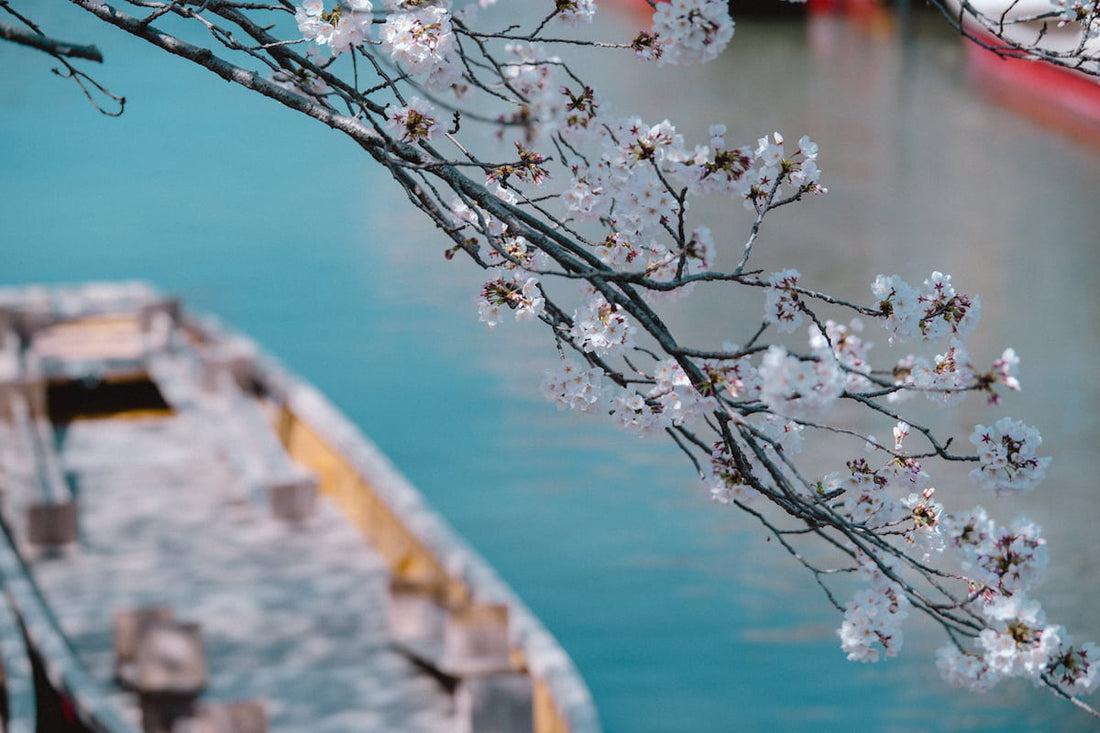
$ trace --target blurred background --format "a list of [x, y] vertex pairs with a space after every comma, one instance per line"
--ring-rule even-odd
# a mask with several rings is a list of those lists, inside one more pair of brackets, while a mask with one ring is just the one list
[[[490, 334], [477, 320], [474, 301], [481, 283], [472, 266], [443, 258], [445, 244], [380, 170], [343, 137], [100, 24], [79, 10], [54, 3], [33, 9], [46, 34], [100, 46], [107, 63], [83, 67], [130, 103], [118, 120], [99, 115], [69, 82], [50, 74], [51, 58], [28, 49], [0, 43], [0, 281], [4, 284], [143, 278], [250, 334], [344, 410], [519, 593], [571, 655], [586, 678], [608, 731], [855, 730], [1077, 731], [1090, 727], [1091, 718], [1019, 681], [979, 697], [953, 689], [938, 677], [932, 656], [942, 637], [911, 617], [903, 656], [874, 666], [846, 662], [834, 631], [841, 621], [809, 578], [746, 517], [709, 503], [687, 462], [671, 443], [640, 440], [601, 422], [558, 412], [537, 393], [542, 371], [554, 357], [541, 333], [508, 323]], [[1023, 393], [1009, 396], [1003, 411], [1039, 427], [1054, 461], [1046, 484], [1029, 496], [996, 501], [965, 486], [936, 483], [944, 500], [957, 509], [981, 502], [1003, 523], [1024, 512], [1046, 528], [1053, 566], [1039, 596], [1049, 616], [1081, 640], [1100, 640], [1096, 475], [1098, 333], [1097, 234], [1100, 228], [1100, 136], [1075, 117], [1041, 115], [1048, 103], [1027, 97], [1005, 107], [974, 77], [961, 39], [931, 12], [866, 6], [779, 18], [738, 16], [734, 42], [720, 60], [689, 71], [638, 65], [624, 52], [584, 66], [615, 112], [670, 119], [692, 140], [704, 141], [709, 124], [726, 123], [730, 143], [749, 144], [773, 130], [817, 140], [828, 194], [775, 214], [764, 229], [753, 263], [768, 272], [795, 266], [807, 286], [866, 303], [875, 274], [896, 274], [915, 284], [935, 269], [951, 273], [959, 289], [983, 295], [983, 326], [969, 345], [976, 362], [985, 365], [1011, 345], [1022, 358]], [[701, 307], [670, 312], [675, 326], [703, 342], [747, 339], [761, 313], [703, 298]], [[721, 201], [696, 211], [735, 254], [747, 235], [747, 215]], [[594, 32], [628, 41], [648, 20], [632, 9], [607, 7]], [[973, 420], [994, 419], [974, 399], [946, 429], [963, 441]], [[885, 332], [874, 333], [877, 358], [887, 351]]]

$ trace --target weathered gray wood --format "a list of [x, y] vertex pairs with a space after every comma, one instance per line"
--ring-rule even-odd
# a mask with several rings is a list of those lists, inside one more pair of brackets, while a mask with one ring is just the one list
[[215, 438], [219, 451], [234, 468], [249, 500], [266, 501], [273, 516], [292, 523], [304, 522], [315, 510], [318, 490], [316, 477], [291, 460], [259, 403], [242, 389], [241, 382], [252, 380], [253, 368], [249, 349], [236, 342], [236, 346], [221, 348], [209, 347], [197, 351], [179, 344], [172, 356], [158, 356], [151, 364], [151, 372], [162, 392], [175, 409], [185, 412]]
[[271, 479], [267, 486], [268, 499], [272, 514], [279, 519], [293, 523], [303, 521], [314, 514], [319, 490], [316, 479], [313, 475], [304, 474], [297, 477]]
[[138, 683], [138, 671], [137, 667], [138, 651], [142, 635], [155, 624], [172, 620], [172, 610], [169, 606], [161, 605], [119, 610], [114, 613], [113, 632], [115, 667], [115, 676], [120, 685], [128, 689], [136, 690]]
[[152, 620], [141, 632], [137, 640], [135, 686], [139, 695], [142, 714], [142, 725], [145, 733], [174, 733], [177, 722], [194, 716], [199, 695], [207, 683], [207, 670], [199, 626], [192, 623], [183, 623], [170, 620]]
[[139, 313], [139, 323], [146, 359], [152, 355], [169, 349], [173, 347], [176, 331], [180, 324], [181, 312], [181, 305], [178, 299], [166, 299], [143, 306]]
[[444, 647], [440, 667], [453, 676], [463, 677], [509, 671], [515, 669], [510, 658], [508, 628], [509, 608], [503, 604], [477, 604], [453, 610], [448, 616], [444, 631]]
[[197, 696], [207, 684], [207, 669], [199, 624], [163, 620], [151, 622], [140, 634], [137, 642], [135, 687], [143, 694], [160, 694], [186, 696]]
[[388, 615], [391, 643], [400, 651], [443, 676], [455, 679], [516, 671], [511, 656], [508, 623], [508, 607], [502, 604], [468, 605], [453, 609], [446, 609], [430, 589], [399, 583], [391, 583]]
[[391, 580], [387, 609], [388, 628], [391, 640], [398, 644], [419, 644], [430, 643], [441, 651], [447, 614], [432, 589], [416, 584], [410, 584]]
[[76, 504], [71, 500], [65, 501], [53, 501], [48, 499], [45, 501], [27, 506], [27, 541], [33, 545], [45, 548], [57, 548], [76, 542], [78, 533]]
[[458, 733], [531, 733], [534, 726], [533, 686], [531, 678], [525, 674], [514, 673], [465, 678], [460, 682], [455, 694], [458, 723]]
[[11, 411], [11, 401], [14, 395], [23, 390], [22, 381], [21, 342], [20, 338], [13, 328], [11, 322], [13, 317], [10, 312], [0, 310], [0, 419], [10, 419]]

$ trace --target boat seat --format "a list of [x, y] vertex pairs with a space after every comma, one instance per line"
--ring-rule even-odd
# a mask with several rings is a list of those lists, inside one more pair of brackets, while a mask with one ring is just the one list
[[174, 733], [179, 722], [197, 716], [197, 699], [207, 684], [208, 675], [199, 624], [177, 621], [168, 606], [151, 606], [117, 611], [114, 618], [114, 637], [116, 678], [121, 687], [138, 693], [144, 733]]
[[517, 671], [511, 657], [508, 633], [508, 606], [503, 604], [466, 603], [449, 608], [441, 599], [441, 593], [433, 587], [393, 580], [391, 584], [388, 609], [389, 634], [395, 648], [446, 677], [457, 679], [468, 676]]
[[115, 611], [113, 624], [113, 633], [115, 656], [115, 674], [117, 682], [125, 689], [137, 690], [137, 652], [142, 635], [155, 623], [172, 621], [172, 609], [167, 606], [151, 606]]
[[526, 674], [512, 672], [464, 678], [460, 682], [455, 694], [457, 726], [458, 733], [507, 733], [533, 730], [533, 685], [531, 677]]
[[397, 650], [447, 683], [453, 690], [460, 731], [530, 731], [533, 718], [533, 683], [526, 669], [513, 657], [508, 639], [508, 605], [501, 603], [461, 603], [450, 609], [443, 600], [444, 592], [431, 584], [408, 582], [396, 579], [390, 581], [388, 617], [390, 641]]
[[523, 666], [513, 658], [508, 632], [509, 610], [507, 604], [463, 603], [449, 609], [442, 600], [444, 593], [434, 586], [392, 580], [388, 612], [391, 643], [394, 648], [448, 684], [454, 692], [459, 731], [531, 731], [533, 723], [533, 681]]

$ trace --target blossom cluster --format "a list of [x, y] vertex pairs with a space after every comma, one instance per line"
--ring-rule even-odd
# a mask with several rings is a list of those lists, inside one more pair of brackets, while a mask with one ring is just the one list
[[990, 628], [983, 629], [979, 635], [979, 645], [985, 651], [984, 659], [991, 671], [1002, 676], [1018, 676], [1036, 678], [1043, 672], [1049, 659], [1059, 646], [1061, 627], [1045, 625], [1045, 615], [1037, 602], [1029, 600], [1024, 592], [1008, 596], [1002, 596], [984, 606], [983, 612], [990, 622]]
[[414, 142], [421, 140], [429, 141], [440, 132], [441, 126], [434, 117], [434, 107], [427, 101], [419, 97], [412, 97], [405, 106], [391, 105], [385, 109], [385, 114], [387, 119], [386, 126], [399, 140]]
[[1081, 24], [1086, 39], [1092, 39], [1100, 36], [1100, 25], [1097, 21], [1100, 13], [1096, 0], [1050, 0], [1059, 20], [1059, 27], [1071, 23]]
[[596, 0], [555, 0], [556, 18], [565, 24], [571, 26], [581, 23], [591, 23], [596, 11]]
[[370, 36], [373, 23], [373, 5], [371, 0], [343, 0], [327, 13], [324, 8], [324, 0], [305, 0], [296, 11], [295, 19], [304, 39], [323, 46], [327, 45], [337, 54], [344, 53], [360, 45]]
[[1068, 695], [1086, 694], [1095, 690], [1100, 681], [1096, 664], [1097, 650], [1093, 643], [1077, 645], [1061, 626], [1047, 624], [1039, 603], [1029, 598], [1028, 592], [1040, 583], [1047, 564], [1046, 544], [1037, 525], [1021, 516], [1007, 527], [997, 527], [980, 506], [971, 511], [944, 518], [943, 527], [948, 546], [961, 556], [963, 569], [969, 574], [976, 589], [973, 602], [988, 622], [979, 633], [972, 652], [955, 643], [937, 651], [937, 665], [942, 675], [954, 685], [978, 691], [987, 690], [1003, 677], [1022, 677], [1038, 684], [1046, 678]]
[[872, 286], [872, 291], [877, 299], [887, 327], [891, 331], [890, 342], [895, 343], [919, 339], [925, 342], [941, 341], [948, 336], [963, 340], [975, 329], [980, 316], [980, 298], [957, 293], [951, 283], [951, 276], [935, 271], [924, 282], [924, 290], [917, 290], [897, 276], [878, 276]]
[[1008, 527], [997, 527], [981, 506], [970, 511], [946, 517], [943, 522], [946, 544], [962, 557], [961, 565], [975, 584], [1007, 594], [1036, 587], [1041, 581], [1047, 565], [1046, 541], [1040, 536], [1040, 528], [1024, 517], [1019, 517]]
[[906, 539], [919, 551], [922, 562], [927, 562], [944, 552], [946, 543], [941, 528], [943, 505], [933, 499], [936, 490], [930, 486], [919, 492], [913, 492], [900, 500], [900, 505], [905, 508], [907, 518], [911, 519], [912, 523], [904, 532]]
[[793, 333], [803, 322], [803, 307], [796, 289], [800, 275], [799, 271], [792, 269], [788, 269], [771, 274], [768, 281], [770, 285], [767, 291], [765, 307], [765, 322], [775, 324], [779, 332]]
[[[881, 465], [875, 468], [865, 456], [847, 460], [846, 471], [829, 474], [821, 480], [821, 489], [824, 493], [841, 497], [844, 510], [853, 523], [868, 527], [881, 527], [897, 524], [910, 517], [913, 521], [912, 531], [919, 529], [926, 534], [938, 533], [939, 506], [930, 500], [935, 490], [928, 486], [930, 478], [919, 460], [906, 454], [903, 445], [904, 438], [908, 436], [909, 426], [900, 422], [894, 429], [895, 447], [893, 452], [884, 452], [890, 457]], [[931, 545], [936, 542], [927, 540], [921, 544]]]
[[779, 415], [806, 420], [811, 420], [823, 417], [836, 402], [844, 391], [846, 381], [845, 374], [832, 351], [828, 349], [820, 349], [811, 357], [802, 357], [790, 353], [782, 346], [772, 345], [764, 355], [759, 370], [761, 381], [761, 398], [769, 410]]
[[604, 370], [582, 366], [571, 360], [562, 358], [556, 369], [547, 370], [541, 386], [544, 395], [562, 409], [569, 408], [586, 413], [603, 413], [611, 416], [619, 426], [644, 436], [649, 436], [666, 429], [700, 417], [704, 413], [717, 407], [715, 401], [699, 392], [674, 360], [667, 360], [656, 365], [652, 382], [648, 389], [633, 385], [625, 386], [615, 384], [604, 378]]
[[562, 410], [569, 409], [583, 413], [597, 411], [603, 404], [604, 386], [604, 373], [602, 369], [582, 365], [573, 360], [561, 358], [557, 369], [547, 370], [541, 385], [542, 393]]
[[898, 360], [893, 368], [894, 383], [900, 388], [888, 396], [891, 401], [900, 401], [916, 393], [923, 393], [930, 399], [951, 407], [961, 402], [969, 390], [980, 390], [987, 393], [990, 404], [999, 404], [1001, 400], [997, 384], [1015, 392], [1021, 388], [1017, 373], [1019, 359], [1013, 349], [1007, 348], [985, 373], [975, 367], [964, 340], [976, 327], [980, 314], [980, 298], [955, 292], [950, 275], [934, 272], [924, 283], [924, 290], [914, 288], [897, 276], [878, 275], [872, 286], [883, 323], [889, 331], [891, 344], [915, 340], [930, 343], [947, 341], [946, 349], [930, 358], [911, 353]]
[[766, 136], [758, 140], [755, 156], [760, 166], [747, 195], [747, 200], [758, 209], [771, 201], [775, 194], [783, 191], [782, 184], [792, 186], [797, 191], [810, 191], [814, 193], [825, 193], [826, 189], [819, 185], [820, 172], [817, 166], [818, 146], [807, 136], [802, 136], [798, 142], [798, 149], [792, 154], [786, 153], [784, 137], [778, 132], [774, 132], [770, 138]]
[[[817, 146], [805, 136], [799, 142], [799, 151], [790, 157], [783, 153], [782, 135], [762, 139], [756, 151], [749, 147], [727, 148], [724, 126], [712, 126], [709, 145], [689, 146], [668, 119], [652, 125], [636, 117], [600, 122], [593, 95], [564, 89], [570, 129], [575, 134], [594, 131], [602, 143], [602, 154], [591, 164], [577, 162], [561, 199], [567, 221], [602, 221], [611, 230], [592, 246], [603, 263], [618, 270], [641, 269], [655, 282], [673, 282], [708, 270], [712, 264], [712, 236], [706, 227], [695, 227], [685, 241], [671, 235], [681, 227], [691, 196], [722, 194], [741, 200], [748, 209], [765, 207], [788, 186], [794, 192], [824, 192], [817, 182], [820, 174], [816, 166]], [[793, 279], [781, 286], [786, 298], [777, 298], [775, 306], [784, 310], [775, 314], [793, 329], [798, 320], [792, 288], [797, 281], [798, 273], [793, 271]]]
[[383, 49], [389, 53], [393, 61], [407, 73], [422, 80], [425, 88], [433, 91], [449, 88], [459, 80], [462, 74], [462, 64], [456, 52], [456, 43], [450, 20], [450, 12], [446, 7], [431, 5], [408, 12], [393, 12], [388, 15], [380, 33]]
[[596, 295], [581, 309], [575, 312], [573, 328], [571, 334], [573, 341], [584, 351], [603, 355], [614, 352], [619, 352], [632, 345], [634, 327], [620, 306], [608, 303], [602, 296]]
[[672, 0], [659, 4], [653, 18], [653, 33], [656, 37], [659, 48], [658, 58], [661, 63], [676, 64], [703, 63], [714, 59], [722, 52], [733, 36], [735, 24], [729, 15], [727, 2], [723, 0]]
[[845, 387], [848, 391], [855, 392], [867, 389], [870, 385], [867, 376], [871, 371], [868, 352], [874, 345], [858, 335], [864, 330], [863, 321], [854, 317], [848, 324], [841, 324], [829, 319], [824, 324], [824, 331], [814, 328], [810, 330], [809, 345], [815, 353], [825, 350], [831, 350], [836, 360], [845, 373]]
[[[379, 32], [379, 40], [392, 61], [430, 90], [448, 89], [460, 81], [463, 70], [452, 26], [449, 0], [384, 0], [389, 11]], [[370, 0], [338, 0], [330, 10], [325, 10], [325, 0], [305, 0], [296, 10], [295, 18], [303, 38], [320, 46], [329, 46], [336, 55], [349, 52], [363, 45], [371, 36], [375, 20], [374, 5]]]
[[517, 320], [533, 319], [543, 312], [545, 301], [539, 288], [537, 278], [528, 275], [521, 270], [508, 272], [502, 268], [495, 273], [497, 277], [485, 283], [478, 301], [479, 318], [491, 329], [501, 322], [506, 309], [513, 311]]
[[1038, 457], [1035, 452], [1042, 440], [1038, 430], [1019, 421], [1004, 416], [991, 427], [976, 425], [969, 441], [977, 448], [980, 466], [971, 472], [971, 477], [983, 487], [998, 492], [1019, 492], [1031, 490], [1043, 480], [1047, 468], [1051, 461], [1051, 457]]
[[970, 390], [982, 390], [988, 393], [990, 404], [1000, 404], [1001, 397], [994, 389], [998, 383], [1013, 391], [1019, 391], [1020, 385], [1016, 371], [1019, 361], [1013, 349], [1009, 348], [994, 362], [989, 372], [981, 373], [974, 367], [965, 344], [957, 338], [952, 338], [946, 350], [930, 359], [910, 354], [899, 360], [893, 369], [896, 384], [905, 388], [890, 394], [890, 401], [900, 401], [917, 392], [922, 392], [931, 400], [950, 406], [959, 404]]
[[[516, 320], [530, 320], [542, 315], [546, 300], [541, 288], [540, 274], [550, 266], [550, 259], [546, 252], [532, 245], [525, 237], [513, 233], [506, 224], [475, 203], [456, 198], [452, 203], [450, 213], [455, 225], [460, 228], [471, 228], [483, 235], [468, 237], [465, 242], [468, 249], [483, 258], [490, 270], [490, 278], [484, 283], [476, 301], [480, 320], [492, 329], [500, 324], [508, 312], [512, 312]], [[503, 202], [516, 203], [516, 195], [498, 184], [495, 188], [496, 194]]]
[[862, 575], [870, 580], [869, 587], [857, 592], [851, 601], [846, 605], [843, 622], [838, 632], [841, 642], [842, 650], [846, 652], [850, 661], [877, 662], [882, 654], [889, 657], [896, 656], [903, 646], [902, 623], [908, 615], [910, 603], [900, 584], [890, 578], [877, 566], [865, 559], [861, 566]]
[[937, 665], [944, 677], [957, 686], [984, 692], [1004, 677], [1021, 677], [1039, 684], [1046, 678], [1067, 695], [1091, 694], [1100, 683], [1097, 664], [1097, 647], [1091, 643], [1077, 645], [1061, 626], [1047, 624], [1041, 606], [1021, 592], [1006, 596], [998, 596], [981, 609], [989, 624], [979, 634], [974, 651], [968, 652], [953, 644], [937, 651]]

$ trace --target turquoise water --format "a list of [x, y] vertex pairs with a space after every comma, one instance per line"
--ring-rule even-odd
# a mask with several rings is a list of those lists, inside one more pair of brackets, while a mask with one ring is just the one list
[[[512, 326], [490, 334], [476, 320], [477, 276], [467, 265], [442, 258], [443, 245], [383, 176], [339, 136], [83, 19], [78, 10], [52, 5], [45, 31], [100, 45], [108, 59], [96, 76], [131, 102], [120, 120], [95, 114], [69, 84], [51, 75], [48, 56], [0, 44], [0, 281], [8, 283], [145, 278], [249, 333], [339, 404], [520, 593], [573, 656], [593, 691], [608, 731], [1082, 730], [1091, 721], [1023, 683], [972, 698], [941, 682], [930, 661], [939, 637], [915, 624], [902, 657], [874, 667], [847, 663], [836, 642], [837, 617], [786, 555], [772, 547], [746, 518], [718, 510], [696, 492], [690, 469], [675, 451], [554, 410], [537, 395], [537, 382], [547, 358], [536, 335]], [[1003, 518], [1023, 510], [1061, 533], [1051, 539], [1054, 572], [1041, 594], [1049, 615], [1085, 638], [1100, 638], [1095, 499], [1090, 461], [1097, 438], [1096, 231], [1100, 231], [1100, 160], [1093, 151], [1003, 113], [965, 84], [955, 39], [924, 34], [906, 50], [889, 33], [836, 25], [751, 25], [745, 21], [727, 60], [706, 68], [694, 84], [679, 90], [700, 113], [687, 127], [725, 119], [732, 139], [752, 140], [772, 129], [815, 136], [831, 193], [774, 223], [759, 263], [765, 270], [795, 265], [808, 277], [861, 299], [876, 272], [897, 272], [915, 281], [940, 268], [984, 295], [988, 351], [1012, 344], [1022, 354], [1026, 392], [1009, 402], [1013, 411], [1041, 427], [1055, 461], [1045, 492], [997, 510]], [[610, 68], [619, 102], [637, 94], [642, 108], [668, 75]], [[683, 325], [705, 334], [723, 324], [683, 313]]]

